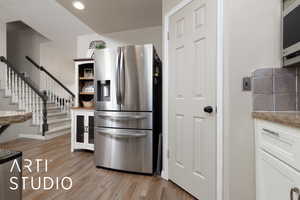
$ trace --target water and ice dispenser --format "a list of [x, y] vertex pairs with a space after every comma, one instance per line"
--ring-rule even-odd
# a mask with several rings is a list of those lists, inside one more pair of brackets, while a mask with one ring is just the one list
[[97, 101], [103, 102], [104, 101], [110, 101], [111, 96], [110, 94], [110, 90], [111, 84], [110, 80], [100, 81], [98, 79], [97, 84]]

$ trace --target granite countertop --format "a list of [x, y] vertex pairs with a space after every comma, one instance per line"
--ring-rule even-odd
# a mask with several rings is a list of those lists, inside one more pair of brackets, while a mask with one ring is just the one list
[[253, 112], [252, 114], [253, 118], [269, 121], [293, 127], [300, 128], [300, 114], [299, 110], [298, 112], [264, 112], [260, 111], [258, 112]]
[[8, 162], [14, 159], [18, 159], [17, 158], [22, 156], [22, 152], [13, 151], [2, 149], [0, 149], [0, 165], [4, 163]]
[[6, 125], [14, 123], [18, 123], [26, 121], [32, 118], [32, 113], [28, 112], [10, 111], [0, 111], [0, 125]]

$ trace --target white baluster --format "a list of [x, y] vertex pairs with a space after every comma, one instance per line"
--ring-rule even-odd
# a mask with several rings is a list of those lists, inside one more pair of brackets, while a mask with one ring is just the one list
[[52, 103], [55, 103], [55, 99], [54, 90], [54, 82], [51, 78], [51, 85], [50, 89], [52, 98]]
[[12, 78], [11, 91], [12, 93], [11, 92], [12, 98], [12, 102], [15, 103], [15, 74], [12, 70]]
[[4, 70], [5, 64], [1, 62], [0, 65], [0, 72], [1, 72], [0, 76], [1, 78], [0, 83], [1, 89], [4, 89], [5, 87], [4, 80], [5, 82], [4, 74]]
[[50, 97], [49, 98], [51, 103], [53, 103], [53, 99], [52, 86], [52, 81], [48, 76], [49, 84], [49, 91]]
[[23, 83], [24, 85], [23, 86], [24, 90], [23, 88], [24, 92], [24, 103], [25, 111], [28, 112], [28, 100], [27, 89], [27, 85], [24, 81]]
[[35, 108], [34, 113], [35, 113], [35, 117], [36, 125], [40, 124], [39, 123], [38, 118], [39, 111], [38, 113], [38, 104], [39, 106], [38, 101], [38, 96], [35, 92], [34, 96], [35, 102], [34, 103], [35, 107], [34, 105]]
[[40, 124], [41, 123], [40, 118], [40, 108], [41, 110], [40, 103], [40, 98], [41, 97], [37, 96], [37, 123]]
[[18, 76], [15, 72], [14, 77], [14, 89], [15, 99], [15, 103], [18, 103]]
[[22, 94], [21, 83], [21, 79], [18, 75], [17, 80], [17, 84], [18, 98], [18, 105], [20, 111], [22, 108]]
[[56, 84], [53, 80], [53, 87], [52, 91], [53, 93], [54, 99], [53, 99], [56, 106], [58, 105], [57, 100], [56, 88]]
[[6, 93], [6, 96], [10, 95], [10, 87], [11, 73], [11, 69], [9, 68], [7, 68], [7, 83], [5, 93], [6, 91], [5, 95]]
[[39, 99], [40, 109], [40, 131], [42, 132], [43, 118], [43, 103], [42, 99]]
[[13, 90], [14, 86], [14, 73], [11, 69], [11, 81], [10, 88], [12, 100], [13, 102], [14, 94], [14, 88]]
[[27, 99], [27, 111], [30, 112], [31, 112], [31, 100], [30, 96], [31, 98], [30, 94], [30, 90], [29, 85], [26, 84], [26, 88], [27, 92], [26, 91]]
[[14, 88], [13, 86], [14, 92], [14, 103], [17, 103], [18, 99], [18, 94], [17, 85], [18, 87], [17, 82], [17, 78], [18, 78], [16, 73], [14, 73]]
[[31, 91], [32, 106], [32, 113], [33, 117], [32, 115], [33, 124], [36, 124], [36, 116], [35, 109], [36, 111], [35, 105], [36, 107], [35, 102], [35, 92], [34, 94], [32, 90]]
[[3, 77], [2, 84], [3, 82], [2, 88], [6, 90], [7, 88], [7, 84], [8, 86], [7, 81], [8, 75], [8, 71], [7, 67], [8, 69], [7, 65], [4, 64], [2, 65], [3, 69]]
[[22, 109], [25, 110], [26, 110], [26, 101], [25, 86], [25, 82], [23, 81], [21, 81], [22, 85]]
[[28, 87], [29, 92], [28, 95], [29, 93], [28, 99], [29, 97], [29, 109], [31, 113], [33, 109], [31, 108], [33, 108], [32, 103], [33, 103], [32, 100], [32, 91], [30, 87]]
[[50, 100], [49, 97], [50, 99], [49, 86], [49, 81], [48, 76], [45, 76], [45, 82], [46, 86], [45, 90], [46, 90], [48, 98], [48, 102]]
[[72, 98], [68, 97], [67, 109], [68, 115], [70, 110], [71, 99]]

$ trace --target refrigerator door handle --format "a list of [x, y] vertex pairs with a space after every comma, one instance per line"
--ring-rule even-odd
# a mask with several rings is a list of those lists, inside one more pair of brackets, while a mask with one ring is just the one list
[[121, 55], [121, 48], [118, 48], [117, 63], [116, 78], [116, 94], [117, 104], [120, 105], [121, 103], [120, 85], [120, 71]]
[[121, 52], [120, 65], [120, 93], [121, 105], [125, 97], [125, 62], [124, 49], [121, 48]]
[[135, 133], [133, 133], [133, 131], [120, 130], [114, 131], [116, 130], [110, 129], [96, 128], [96, 134], [101, 134], [110, 136], [114, 138], [138, 138], [145, 137], [148, 135], [145, 133], [140, 131]]

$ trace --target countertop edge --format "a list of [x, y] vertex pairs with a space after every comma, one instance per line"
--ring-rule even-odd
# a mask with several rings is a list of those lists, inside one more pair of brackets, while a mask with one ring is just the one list
[[295, 128], [300, 128], [300, 111], [299, 113], [277, 112], [252, 112], [252, 117], [255, 119], [257, 119], [271, 122], [276, 123], [287, 126]]
[[32, 113], [28, 112], [29, 113], [19, 113], [15, 115], [7, 116], [0, 116], [0, 125], [5, 125], [9, 124], [18, 123], [24, 122], [32, 118]]

